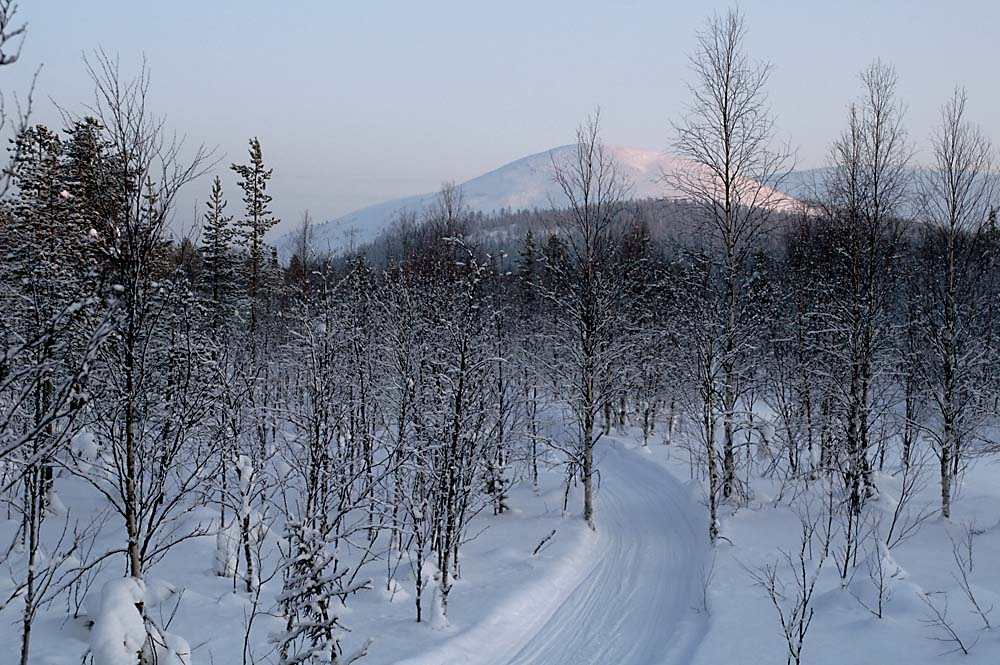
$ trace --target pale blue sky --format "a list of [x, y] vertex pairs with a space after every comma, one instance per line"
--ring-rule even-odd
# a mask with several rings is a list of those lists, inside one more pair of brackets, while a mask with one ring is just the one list
[[[89, 97], [90, 86], [81, 63], [81, 53], [99, 46], [119, 54], [128, 67], [145, 51], [153, 71], [153, 105], [192, 140], [218, 145], [227, 163], [244, 158], [246, 138], [259, 134], [268, 161], [274, 166], [275, 210], [290, 228], [307, 207], [321, 220], [388, 198], [434, 190], [443, 180], [462, 181], [514, 159], [571, 141], [575, 125], [598, 104], [603, 108], [604, 136], [609, 143], [666, 149], [670, 122], [683, 105], [687, 53], [693, 48], [695, 31], [709, 13], [729, 6], [723, 2], [608, 1], [522, 2], [239, 1], [41, 0], [24, 3], [21, 14], [31, 25], [20, 64], [4, 72], [4, 90], [23, 88], [32, 68], [43, 62], [37, 120], [53, 122], [56, 114], [46, 97], [72, 109]], [[1000, 142], [1000, 3], [993, 0], [959, 2], [850, 0], [839, 2], [744, 2], [752, 54], [776, 65], [769, 91], [781, 131], [798, 147], [801, 167], [821, 165], [829, 143], [841, 127], [846, 104], [857, 91], [857, 71], [877, 56], [894, 64], [899, 71], [909, 127], [918, 146], [922, 144], [942, 102], [957, 82], [969, 88], [971, 114]], [[194, 201], [205, 200], [207, 181], [188, 192], [179, 216], [189, 219]], [[238, 207], [238, 193], [230, 186], [231, 207]]]

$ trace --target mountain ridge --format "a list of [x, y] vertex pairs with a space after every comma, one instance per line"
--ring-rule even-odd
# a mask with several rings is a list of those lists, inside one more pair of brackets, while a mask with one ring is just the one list
[[[459, 184], [464, 206], [470, 211], [490, 214], [504, 209], [523, 210], [558, 208], [566, 205], [567, 201], [554, 179], [553, 165], [572, 158], [576, 148], [575, 144], [568, 144], [522, 157]], [[389, 200], [370, 205], [317, 225], [313, 229], [312, 244], [317, 251], [335, 253], [372, 241], [388, 228], [405, 212], [420, 216], [428, 211], [437, 199], [437, 191]], [[667, 173], [700, 168], [688, 160], [662, 151], [626, 146], [606, 146], [631, 186], [631, 198], [677, 198], [683, 195], [666, 182], [663, 176]], [[295, 230], [278, 238], [275, 243], [281, 258], [287, 261], [292, 255], [296, 234]]]

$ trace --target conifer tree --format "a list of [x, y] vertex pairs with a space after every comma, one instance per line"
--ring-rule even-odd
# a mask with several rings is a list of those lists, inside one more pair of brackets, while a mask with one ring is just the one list
[[249, 141], [249, 163], [244, 165], [232, 164], [231, 168], [239, 177], [239, 185], [243, 192], [245, 215], [239, 222], [238, 231], [239, 237], [247, 252], [247, 268], [246, 283], [249, 300], [249, 312], [248, 331], [251, 349], [256, 349], [256, 336], [260, 316], [261, 298], [264, 287], [265, 274], [269, 257], [264, 245], [263, 237], [279, 220], [272, 216], [269, 206], [272, 198], [266, 191], [268, 181], [272, 176], [273, 170], [265, 168], [260, 141], [255, 137]]
[[73, 219], [63, 171], [61, 167], [62, 143], [56, 134], [43, 125], [37, 125], [26, 130], [17, 137], [13, 151], [15, 157], [11, 170], [17, 191], [12, 203], [13, 220], [7, 229], [9, 254], [7, 258], [8, 268], [19, 274], [14, 277], [28, 278], [35, 287], [44, 283], [47, 295], [59, 299], [72, 279], [66, 272], [77, 262], [74, 241], [82, 242], [79, 229], [66, 228], [67, 222]]
[[0, 305], [5, 313], [0, 325], [6, 350], [0, 354], [0, 452], [6, 472], [12, 472], [21, 493], [21, 500], [11, 504], [20, 514], [20, 542], [24, 555], [18, 593], [23, 602], [21, 625], [21, 664], [27, 664], [34, 618], [44, 604], [61, 555], [42, 542], [42, 525], [52, 504], [53, 456], [68, 440], [85, 400], [82, 389], [99, 336], [87, 337], [79, 325], [81, 314], [89, 305], [87, 284], [81, 277], [80, 251], [86, 236], [79, 230], [62, 168], [62, 144], [57, 134], [40, 125], [23, 130], [14, 141], [10, 175], [17, 192], [9, 203], [0, 239], [4, 260], [0, 266]]
[[524, 303], [529, 309], [536, 299], [536, 293], [535, 289], [538, 270], [538, 260], [533, 231], [529, 228], [525, 234], [524, 243], [519, 253], [518, 278], [519, 285], [523, 294]]
[[103, 134], [104, 128], [98, 120], [92, 117], [75, 120], [65, 132], [66, 136], [63, 147], [66, 188], [72, 199], [82, 230], [89, 235], [107, 240], [112, 233], [110, 224], [124, 203], [113, 181], [121, 174], [109, 154], [108, 141]]
[[224, 213], [228, 202], [223, 198], [221, 179], [217, 175], [213, 181], [212, 188], [202, 229], [202, 246], [200, 250], [203, 262], [202, 280], [209, 297], [210, 321], [212, 331], [219, 332], [227, 322], [234, 288], [235, 268], [232, 247], [235, 231], [232, 225], [233, 217]]
[[[33, 386], [33, 420], [49, 412], [57, 385], [69, 375], [72, 362], [73, 319], [79, 318], [80, 302], [86, 298], [79, 257], [86, 237], [73, 223], [75, 219], [61, 165], [62, 145], [59, 136], [41, 124], [22, 132], [15, 140], [12, 179], [17, 191], [11, 202], [11, 217], [4, 230], [3, 244], [6, 250], [3, 265], [3, 276], [9, 301], [5, 305], [7, 334], [13, 334], [13, 340], [32, 340], [45, 334], [45, 343], [36, 346], [33, 361], [37, 366], [49, 366]], [[46, 484], [51, 478], [51, 469], [43, 460], [43, 474]], [[47, 449], [49, 444], [41, 443], [41, 449]]]

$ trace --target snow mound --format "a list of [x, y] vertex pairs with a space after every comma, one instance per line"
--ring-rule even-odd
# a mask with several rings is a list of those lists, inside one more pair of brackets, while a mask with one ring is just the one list
[[143, 618], [136, 604], [144, 601], [145, 587], [141, 580], [133, 578], [123, 578], [109, 581], [103, 586], [100, 609], [91, 630], [90, 643], [94, 665], [135, 665], [146, 640], [146, 632]]
[[100, 608], [91, 627], [89, 639], [93, 665], [138, 665], [142, 663], [156, 663], [160, 665], [191, 665], [191, 648], [188, 642], [182, 638], [158, 627], [154, 622], [145, 620], [139, 608], [157, 605], [176, 593], [173, 586], [161, 581], [152, 582], [148, 585], [138, 578], [126, 577], [111, 580], [104, 585], [101, 595]]

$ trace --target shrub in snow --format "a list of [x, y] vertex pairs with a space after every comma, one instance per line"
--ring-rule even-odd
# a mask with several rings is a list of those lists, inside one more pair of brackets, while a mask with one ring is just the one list
[[431, 627], [438, 630], [443, 630], [449, 627], [449, 623], [447, 617], [440, 584], [435, 584], [432, 599], [430, 614]]
[[435, 565], [425, 562], [427, 564], [425, 573], [431, 580], [427, 587], [431, 592], [430, 621], [432, 628], [439, 630], [445, 629], [449, 627], [446, 605], [447, 599], [444, 595], [442, 589], [442, 574]]
[[48, 515], [55, 517], [64, 517], [67, 515], [68, 511], [65, 505], [54, 488], [50, 486], [46, 493], [45, 508]]
[[[821, 520], [811, 517], [807, 514], [800, 516], [801, 535], [798, 550], [790, 552], [779, 550], [779, 556], [771, 563], [765, 564], [751, 574], [755, 582], [764, 589], [776, 612], [782, 635], [787, 647], [787, 663], [801, 664], [805, 641], [815, 613], [814, 593], [830, 550], [829, 528], [821, 528]], [[814, 554], [813, 543], [816, 538], [820, 541], [818, 551]]]
[[389, 578], [381, 591], [382, 598], [392, 603], [401, 602], [409, 599], [410, 595], [402, 584], [396, 578]]
[[100, 609], [94, 621], [90, 637], [90, 646], [93, 657], [93, 665], [136, 665], [144, 649], [146, 641], [146, 628], [139, 607], [144, 601], [145, 589], [143, 581], [133, 578], [124, 578], [108, 581], [102, 591]]
[[887, 604], [891, 601], [900, 582], [906, 578], [906, 573], [893, 558], [888, 548], [882, 542], [876, 542], [866, 555], [862, 566], [855, 567], [853, 577], [848, 581], [847, 589], [859, 604], [877, 618], [884, 618]]
[[239, 484], [240, 503], [239, 512], [240, 545], [244, 555], [244, 576], [245, 590], [252, 593], [259, 585], [258, 573], [255, 567], [251, 549], [254, 539], [252, 524], [253, 516], [251, 505], [251, 499], [255, 483], [255, 474], [253, 464], [250, 458], [245, 455], [238, 455], [236, 462], [236, 471]]
[[94, 434], [88, 431], [84, 430], [75, 435], [71, 441], [70, 448], [70, 452], [78, 470], [82, 473], [89, 474], [100, 461], [101, 453], [97, 440]]
[[360, 659], [367, 653], [368, 644], [348, 656], [343, 655], [341, 640], [346, 631], [339, 620], [346, 610], [343, 600], [348, 594], [368, 586], [368, 582], [345, 587], [344, 582], [349, 570], [338, 568], [337, 550], [330, 545], [319, 530], [301, 522], [290, 521], [286, 527], [286, 540], [288, 547], [285, 564], [283, 589], [278, 601], [286, 621], [284, 632], [272, 637], [278, 646], [280, 665], [331, 663], [335, 665], [345, 665]]
[[214, 568], [216, 575], [223, 577], [232, 577], [236, 575], [238, 563], [240, 540], [239, 529], [235, 522], [220, 528], [216, 534], [216, 544]]
[[185, 639], [162, 630], [154, 626], [150, 626], [149, 640], [144, 655], [146, 662], [157, 665], [191, 665], [191, 647]]
[[156, 604], [175, 594], [173, 588], [165, 584], [159, 584], [149, 587], [141, 580], [129, 577], [111, 580], [103, 587], [99, 611], [94, 620], [90, 633], [90, 647], [93, 665], [191, 665], [191, 648], [185, 640], [164, 630], [143, 615], [141, 608]]

